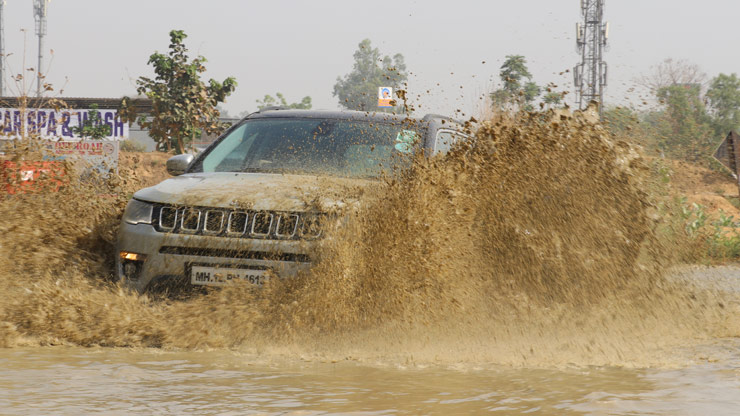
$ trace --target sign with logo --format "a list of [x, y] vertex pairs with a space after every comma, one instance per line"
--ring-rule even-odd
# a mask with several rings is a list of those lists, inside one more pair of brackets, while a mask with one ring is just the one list
[[378, 94], [378, 107], [384, 108], [388, 108], [393, 107], [392, 88], [390, 87], [380, 87]]
[[94, 169], [101, 173], [105, 173], [113, 170], [117, 172], [119, 151], [119, 142], [107, 140], [83, 140], [81, 141], [51, 141], [45, 144], [45, 150], [46, 158], [54, 160], [64, 160], [79, 161], [83, 170]]
[[[45, 138], [55, 140], [66, 140], [79, 139], [80, 137], [72, 132], [72, 128], [80, 126], [89, 118], [90, 110], [82, 109], [78, 110], [64, 109], [59, 110], [51, 109], [29, 109], [23, 110], [12, 108], [0, 108], [0, 135], [12, 140], [23, 136], [35, 135]], [[116, 140], [128, 137], [129, 133], [129, 128], [128, 124], [119, 119], [117, 110], [107, 109], [99, 109], [100, 124], [110, 126], [110, 135], [103, 139]]]

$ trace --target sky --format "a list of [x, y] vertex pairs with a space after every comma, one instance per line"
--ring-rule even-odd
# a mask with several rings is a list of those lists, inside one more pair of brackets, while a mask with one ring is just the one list
[[[48, 7], [48, 32], [45, 43], [46, 63], [42, 69], [56, 91], [51, 95], [65, 97], [119, 97], [135, 94], [135, 79], [153, 74], [146, 61], [154, 51], [167, 52], [170, 29], [185, 30], [191, 56], [202, 55], [208, 59], [206, 77], [220, 80], [234, 75], [239, 85], [223, 106], [231, 115], [256, 110], [256, 100], [281, 91], [291, 103], [311, 95], [315, 109], [338, 109], [338, 103], [332, 92], [335, 81], [352, 69], [354, 52], [361, 40], [367, 38], [386, 55], [403, 54], [410, 72], [408, 91], [419, 113], [431, 112], [458, 116], [479, 115], [484, 104], [481, 98], [501, 84], [497, 74], [507, 54], [525, 55], [533, 80], [540, 85], [555, 83], [559, 90], [572, 91], [572, 73], [559, 74], [579, 62], [575, 44], [575, 25], [581, 18], [579, 0], [480, 1], [396, 0], [389, 2], [321, 0], [308, 1], [186, 0], [52, 0]], [[699, 65], [711, 78], [720, 73], [740, 73], [740, 31], [735, 27], [740, 5], [737, 0], [606, 0], [605, 19], [610, 22], [609, 44], [605, 57], [610, 69], [605, 101], [607, 105], [640, 105], [647, 93], [630, 90], [636, 79], [667, 58], [683, 59]], [[34, 28], [32, 0], [7, 0], [4, 14], [7, 63], [6, 78], [36, 65], [37, 43]], [[18, 87], [6, 80], [15, 92]]]

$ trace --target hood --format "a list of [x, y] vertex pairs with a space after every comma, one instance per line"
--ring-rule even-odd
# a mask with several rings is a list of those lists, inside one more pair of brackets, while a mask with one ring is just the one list
[[148, 202], [169, 204], [225, 208], [243, 207], [248, 209], [286, 211], [301, 211], [312, 209], [327, 211], [338, 208], [357, 200], [364, 188], [375, 181], [360, 179], [312, 176], [252, 173], [219, 172], [186, 174], [166, 180], [155, 186], [143, 189], [134, 194], [134, 198]]

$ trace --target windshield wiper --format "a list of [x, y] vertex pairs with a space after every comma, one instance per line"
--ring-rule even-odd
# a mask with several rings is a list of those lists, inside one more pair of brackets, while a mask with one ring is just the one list
[[278, 169], [254, 168], [256, 167], [247, 167], [240, 170], [239, 171], [239, 172], [246, 173], [282, 173], [282, 170]]

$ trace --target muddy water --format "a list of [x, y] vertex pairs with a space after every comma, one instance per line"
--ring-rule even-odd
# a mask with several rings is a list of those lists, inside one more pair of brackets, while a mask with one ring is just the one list
[[716, 352], [725, 349], [736, 351], [718, 363], [706, 362], [678, 368], [629, 369], [612, 367], [553, 369], [508, 368], [466, 364], [459, 368], [417, 367], [407, 364], [392, 367], [342, 362], [310, 362], [257, 356], [228, 351], [164, 352], [152, 350], [57, 348], [27, 348], [0, 350], [0, 412], [4, 415], [50, 414], [61, 415], [96, 414], [173, 414], [216, 415], [267, 414], [483, 414], [575, 414], [732, 415], [740, 409], [740, 359], [737, 342], [725, 340], [707, 348]]
[[162, 300], [129, 293], [109, 282], [117, 223], [132, 187], [137, 185], [135, 172], [126, 172], [105, 184], [71, 186], [60, 192], [0, 199], [0, 347], [1, 413], [78, 414], [99, 411], [153, 413], [223, 413], [309, 411], [400, 413], [476, 413], [482, 411], [564, 413], [729, 413], [738, 406], [737, 340], [740, 335], [737, 269], [714, 271], [696, 269], [667, 273], [679, 254], [693, 252], [680, 216], [672, 216], [660, 192], [652, 190], [646, 163], [629, 144], [616, 142], [582, 115], [543, 113], [486, 122], [473, 140], [445, 158], [417, 159], [406, 173], [365, 189], [361, 205], [348, 212], [334, 212], [343, 224], [323, 240], [311, 272], [293, 279], [271, 279], [262, 289], [236, 284], [189, 298]]
[[[700, 340], [687, 339], [684, 344], [641, 359], [657, 363], [647, 367], [627, 365], [632, 357], [624, 356], [625, 366], [586, 366], [569, 363], [553, 363], [549, 366], [504, 366], [453, 355], [442, 363], [417, 362], [414, 351], [398, 351], [397, 358], [381, 357], [334, 360], [312, 354], [290, 354], [277, 350], [217, 349], [169, 351], [137, 348], [23, 347], [0, 350], [0, 415], [46, 414], [65, 415], [90, 414], [196, 414], [211, 415], [264, 414], [297, 415], [322, 414], [504, 414], [717, 415], [733, 415], [740, 409], [740, 338], [715, 338]], [[696, 268], [673, 271], [673, 279], [709, 289], [736, 292], [740, 290], [740, 267]]]

